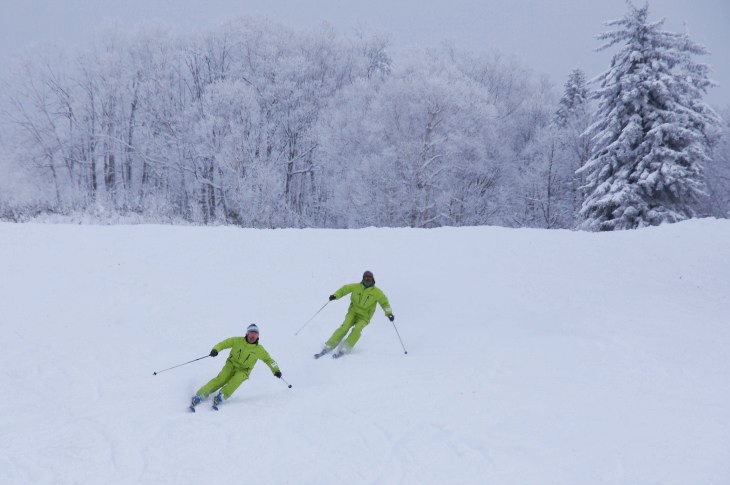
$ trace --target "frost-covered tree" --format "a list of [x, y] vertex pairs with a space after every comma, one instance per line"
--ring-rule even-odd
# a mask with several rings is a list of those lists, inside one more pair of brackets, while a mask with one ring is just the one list
[[585, 76], [583, 70], [579, 68], [575, 68], [571, 72], [567, 81], [564, 86], [564, 92], [559, 102], [559, 107], [555, 116], [555, 121], [558, 126], [565, 127], [569, 122], [573, 118], [581, 116], [586, 110], [589, 93]]
[[707, 191], [709, 196], [705, 211], [705, 215], [724, 218], [730, 217], [730, 104], [723, 108], [719, 108], [718, 112], [722, 118], [721, 131], [717, 133], [716, 140], [713, 146], [713, 151], [712, 155], [713, 163], [708, 164], [705, 174], [705, 182]]
[[576, 67], [571, 72], [564, 86], [564, 92], [559, 102], [559, 107], [556, 112], [553, 120], [558, 139], [558, 152], [557, 157], [560, 161], [559, 168], [565, 172], [564, 178], [568, 186], [570, 205], [568, 227], [575, 227], [580, 218], [579, 214], [583, 199], [580, 188], [585, 184], [585, 179], [575, 172], [582, 167], [590, 157], [592, 147], [590, 138], [585, 132], [591, 122], [590, 95], [585, 75], [582, 69]]
[[596, 93], [599, 103], [596, 121], [587, 131], [595, 143], [591, 158], [578, 172], [586, 175], [585, 198], [581, 211], [585, 228], [596, 230], [631, 229], [694, 217], [696, 204], [703, 193], [703, 164], [709, 160], [707, 134], [718, 121], [717, 115], [701, 99], [713, 82], [708, 79], [709, 66], [692, 61], [692, 56], [706, 54], [706, 49], [690, 40], [689, 36], [660, 30], [664, 21], [648, 22], [648, 3], [638, 9], [628, 1], [628, 11], [623, 19], [607, 22], [607, 26], [618, 26], [617, 30], [601, 33], [597, 39], [606, 41], [598, 50], [621, 44], [620, 51], [613, 56], [610, 68], [599, 77], [600, 87]]
[[[27, 213], [51, 212], [73, 218], [80, 216], [105, 219], [132, 216], [135, 220], [240, 225], [246, 227], [337, 227], [514, 224], [515, 214], [524, 207], [531, 210], [519, 224], [555, 228], [564, 203], [566, 174], [557, 171], [554, 137], [548, 130], [556, 102], [552, 87], [516, 62], [483, 53], [463, 53], [452, 47], [415, 51], [399, 64], [390, 59], [388, 36], [359, 35], [344, 39], [328, 25], [300, 32], [263, 19], [245, 17], [198, 34], [176, 33], [165, 26], [147, 22], [128, 34], [112, 24], [98, 32], [92, 45], [64, 56], [42, 52], [25, 60], [0, 91], [0, 122], [3, 150], [0, 163], [17, 174], [4, 174], [0, 189], [19, 186], [5, 183], [27, 173], [29, 188]], [[1, 193], [0, 216], [15, 219], [17, 195]]]

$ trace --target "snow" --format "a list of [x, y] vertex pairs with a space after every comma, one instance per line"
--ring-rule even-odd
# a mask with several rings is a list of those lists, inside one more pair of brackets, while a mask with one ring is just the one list
[[[432, 229], [276, 230], [148, 225], [104, 226], [0, 223], [0, 383], [2, 390], [0, 484], [168, 484], [241, 482], [255, 484], [620, 484], [726, 484], [730, 482], [730, 378], [728, 309], [730, 220], [702, 219], [632, 231], [597, 233], [485, 227]], [[157, 371], [206, 355], [215, 343], [243, 332], [252, 321], [261, 327], [261, 342], [277, 361], [291, 390], [259, 362], [249, 380], [216, 413], [204, 402], [195, 415], [186, 409], [193, 392], [220, 371], [227, 353], [152, 375]], [[340, 285], [353, 282], [368, 268], [394, 307], [395, 329], [379, 308], [352, 355], [339, 360], [311, 358], [345, 316], [347, 299], [330, 302], [298, 335], [294, 335]]]

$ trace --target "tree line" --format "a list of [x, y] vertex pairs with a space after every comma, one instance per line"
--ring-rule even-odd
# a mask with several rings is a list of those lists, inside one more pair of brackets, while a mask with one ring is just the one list
[[[704, 51], [685, 37], [660, 33], [660, 23], [649, 24], [644, 10], [631, 7], [615, 34], [607, 33], [608, 45], [625, 45], [593, 92], [581, 68], [570, 72], [563, 93], [516, 61], [488, 52], [465, 52], [450, 46], [412, 51], [395, 61], [388, 37], [363, 33], [343, 36], [327, 25], [300, 31], [261, 18], [243, 17], [201, 34], [177, 34], [157, 24], [140, 25], [133, 33], [112, 27], [100, 32], [84, 52], [35, 51], [20, 62], [12, 77], [4, 81], [0, 162], [6, 182], [0, 182], [0, 218], [25, 221], [40, 214], [84, 215], [100, 219], [131, 215], [141, 221], [204, 224], [228, 224], [259, 228], [305, 227], [352, 228], [371, 226], [420, 227], [488, 225], [606, 230], [638, 227], [698, 216], [727, 217], [730, 212], [730, 154], [727, 122], [701, 101], [710, 86], [705, 66], [690, 60]], [[648, 50], [643, 64], [634, 59], [636, 31], [651, 24], [662, 42]], [[655, 82], [666, 77], [677, 81], [663, 92]], [[658, 55], [663, 64], [659, 71], [645, 72]]]

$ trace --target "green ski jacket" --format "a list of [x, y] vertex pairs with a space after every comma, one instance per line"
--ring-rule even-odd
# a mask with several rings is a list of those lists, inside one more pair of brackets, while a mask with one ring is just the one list
[[224, 349], [229, 348], [231, 349], [227, 362], [231, 363], [234, 368], [250, 372], [258, 360], [262, 360], [271, 370], [273, 374], [280, 370], [275, 361], [268, 353], [258, 342], [251, 344], [247, 341], [245, 337], [231, 337], [215, 345], [213, 348], [219, 352]]
[[374, 285], [370, 287], [366, 287], [361, 283], [348, 284], [343, 286], [333, 294], [338, 299], [348, 294], [351, 294], [350, 305], [348, 309], [348, 313], [353, 313], [370, 321], [375, 311], [376, 303], [379, 304], [384, 311], [386, 316], [389, 316], [392, 312], [388, 299], [382, 291]]

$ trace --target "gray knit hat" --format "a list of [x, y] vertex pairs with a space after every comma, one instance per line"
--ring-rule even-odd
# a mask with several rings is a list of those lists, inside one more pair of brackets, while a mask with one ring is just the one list
[[247, 333], [250, 332], [252, 332], [259, 333], [259, 329], [257, 325], [256, 324], [252, 324], [247, 327]]

